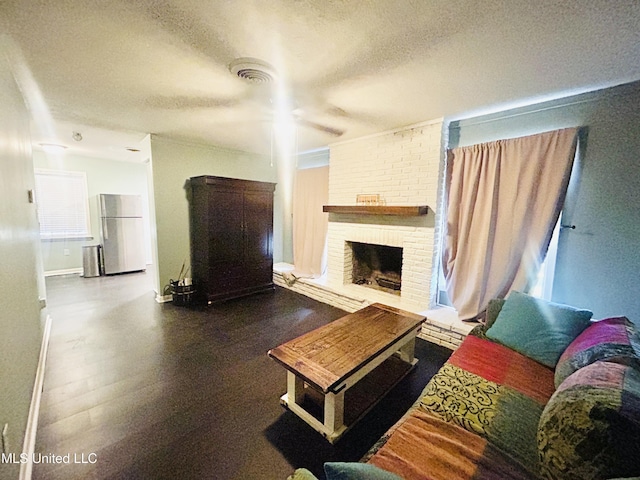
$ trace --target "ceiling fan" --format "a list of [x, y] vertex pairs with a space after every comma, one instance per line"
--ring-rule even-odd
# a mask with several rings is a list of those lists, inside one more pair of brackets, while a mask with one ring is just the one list
[[283, 91], [283, 86], [274, 68], [267, 63], [258, 59], [249, 57], [242, 57], [236, 59], [229, 64], [229, 71], [241, 79], [260, 88], [269, 87], [269, 106], [266, 112], [267, 119], [272, 120], [282, 114], [288, 115], [296, 125], [314, 129], [335, 137], [339, 137], [344, 134], [344, 130], [307, 119], [303, 109]]

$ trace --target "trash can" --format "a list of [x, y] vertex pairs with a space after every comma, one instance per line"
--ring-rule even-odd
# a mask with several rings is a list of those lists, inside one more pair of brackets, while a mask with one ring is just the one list
[[101, 275], [100, 264], [100, 245], [89, 245], [87, 246], [83, 246], [83, 277], [87, 278], [92, 277], [97, 277]]
[[172, 298], [174, 305], [185, 306], [191, 305], [195, 291], [191, 278], [185, 278], [179, 281], [170, 280], [170, 284], [171, 288]]

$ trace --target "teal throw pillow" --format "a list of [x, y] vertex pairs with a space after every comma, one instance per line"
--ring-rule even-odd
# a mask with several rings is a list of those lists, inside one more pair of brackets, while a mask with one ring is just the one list
[[327, 480], [403, 480], [399, 476], [370, 464], [353, 462], [328, 462], [324, 464], [325, 475]]
[[554, 368], [563, 352], [572, 341], [585, 329], [589, 326], [592, 315], [591, 311], [555, 303], [532, 297], [521, 292], [513, 291], [509, 295], [501, 309], [495, 322], [486, 332], [487, 337], [549, 367]]

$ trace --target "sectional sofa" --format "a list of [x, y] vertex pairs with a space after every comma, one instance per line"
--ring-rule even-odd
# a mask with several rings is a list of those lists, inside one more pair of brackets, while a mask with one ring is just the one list
[[[447, 479], [607, 479], [640, 477], [640, 339], [636, 326], [626, 317], [593, 320], [589, 311], [544, 301], [513, 291], [506, 300], [492, 301], [487, 312], [486, 323], [475, 328], [426, 386], [417, 402], [371, 449], [359, 463], [326, 463], [325, 468], [326, 479]], [[297, 469], [290, 478], [296, 480], [315, 478], [306, 469]]]

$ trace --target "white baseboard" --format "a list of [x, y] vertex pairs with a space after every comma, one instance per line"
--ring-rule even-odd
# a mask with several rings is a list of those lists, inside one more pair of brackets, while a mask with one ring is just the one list
[[156, 295], [155, 299], [157, 303], [161, 303], [172, 302], [173, 300], [173, 295], [169, 294], [170, 295], [164, 295], [156, 294]]
[[48, 349], [52, 321], [51, 317], [47, 314], [44, 326], [40, 353], [36, 373], [29, 412], [27, 422], [22, 452], [27, 455], [28, 460], [20, 465], [19, 480], [31, 480], [33, 465], [33, 460], [37, 430], [39, 411], [42, 395], [45, 371], [45, 367]]
[[44, 274], [45, 277], [62, 275], [79, 274], [83, 274], [83, 268], [70, 268], [72, 269], [67, 269], [55, 270], [45, 271]]

